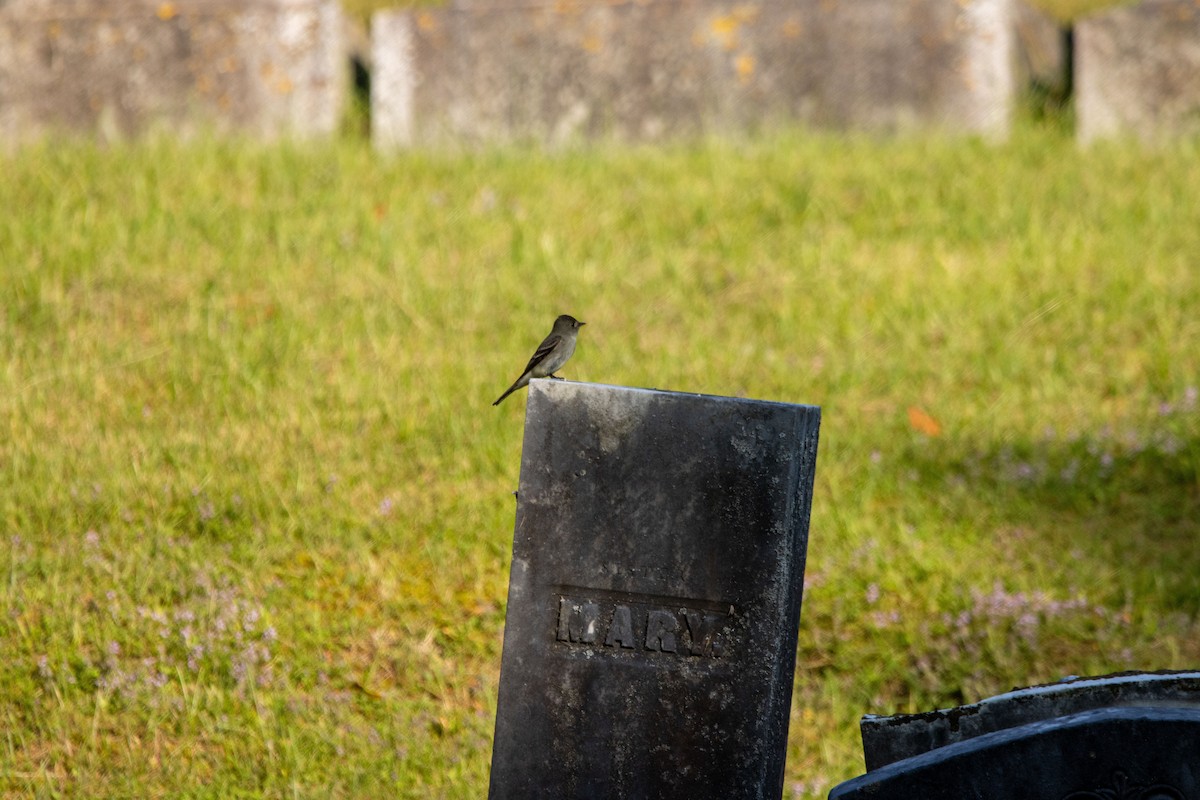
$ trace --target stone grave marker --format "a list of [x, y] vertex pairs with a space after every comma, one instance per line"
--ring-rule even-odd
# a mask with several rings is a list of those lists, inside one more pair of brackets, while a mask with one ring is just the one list
[[904, 798], [1000, 800], [1010, 798], [1031, 800], [1190, 800], [1200, 796], [1200, 672], [1182, 673], [1132, 673], [1082, 679], [1017, 690], [973, 704], [922, 714], [863, 718], [862, 727], [867, 774], [834, 788], [829, 800], [897, 800]]
[[657, 0], [641, 1], [541, 0], [519, 3], [465, 0], [446, 7], [378, 12], [373, 21], [372, 126], [377, 146], [532, 138], [553, 143], [581, 138], [653, 139], [748, 130], [780, 122], [800, 122], [822, 127], [882, 131], [927, 128], [1000, 137], [1008, 132], [1016, 80], [1014, 0], [791, 0]]
[[1105, 137], [1130, 136], [1149, 142], [1200, 133], [1200, 5], [1194, 0], [1144, 0], [1138, 4], [1117, 7], [1077, 21], [1075, 31], [1075, 99], [1078, 139], [1085, 143]]
[[124, 137], [157, 127], [180, 134], [209, 128], [268, 136], [330, 134], [337, 128], [347, 75], [341, 44], [340, 9], [335, 0], [7, 0], [0, 2], [0, 139], [18, 141], [57, 131], [96, 133], [105, 138]]
[[510, 798], [779, 798], [781, 792], [820, 414], [816, 407], [537, 379], [529, 388], [491, 776], [491, 800]]
[[1102, 677], [1074, 678], [1050, 684], [1018, 689], [972, 704], [920, 714], [887, 716], [866, 715], [862, 720], [861, 728], [866, 766], [869, 771], [946, 745], [1003, 729], [1105, 707], [1151, 705], [1168, 705], [1200, 709], [1200, 672], [1131, 672]]

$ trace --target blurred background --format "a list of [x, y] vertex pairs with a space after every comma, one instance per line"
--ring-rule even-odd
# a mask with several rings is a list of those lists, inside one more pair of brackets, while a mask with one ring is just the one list
[[948, 706], [1068, 675], [1194, 667], [1200, 659], [1200, 233], [1194, 199], [1200, 194], [1195, 3], [1148, 0], [1142, 4], [928, 0], [909, 4], [817, 1], [483, 4], [384, 10], [370, 2], [0, 1], [0, 401], [0, 793], [7, 797], [478, 797], [486, 794], [526, 393], [491, 407], [560, 312], [588, 321], [565, 378], [822, 405], [823, 413], [784, 796], [822, 799], [833, 784], [863, 772], [858, 717]]

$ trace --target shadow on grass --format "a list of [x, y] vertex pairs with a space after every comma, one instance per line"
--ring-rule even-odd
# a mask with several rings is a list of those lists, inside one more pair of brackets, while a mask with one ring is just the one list
[[912, 446], [907, 456], [926, 492], [943, 492], [955, 513], [969, 514], [984, 506], [1010, 529], [1035, 528], [1039, 541], [1030, 544], [1031, 556], [1056, 560], [1065, 574], [1076, 560], [1106, 561], [1119, 578], [1116, 586], [1130, 599], [1155, 603], [1163, 612], [1179, 612], [1195, 617], [1200, 610], [1200, 454], [1200, 435], [1180, 430], [1187, 418], [1167, 419], [1150, 435], [1125, 434], [1107, 430], [1059, 436], [1050, 431], [1037, 439], [976, 442], [945, 437]]

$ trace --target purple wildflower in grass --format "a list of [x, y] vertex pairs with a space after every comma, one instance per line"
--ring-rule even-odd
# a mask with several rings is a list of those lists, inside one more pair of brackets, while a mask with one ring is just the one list
[[1197, 401], [1200, 400], [1200, 390], [1196, 385], [1191, 385], [1185, 388], [1182, 404], [1186, 410], [1191, 410], [1197, 405]]
[[872, 583], [867, 587], [866, 594], [866, 600], [868, 604], [873, 605], [879, 601], [881, 592], [880, 593], [880, 588], [877, 583]]
[[207, 522], [213, 519], [216, 515], [215, 508], [212, 502], [206, 501], [198, 505], [198, 515], [201, 522]]
[[44, 654], [37, 658], [37, 669], [39, 677], [44, 681], [48, 682], [53, 678], [54, 674], [53, 670], [49, 664], [48, 656]]
[[268, 643], [274, 643], [277, 638], [277, 633], [274, 626], [269, 626], [263, 631], [262, 636], [263, 640]]
[[260, 688], [267, 688], [274, 682], [274, 673], [271, 664], [264, 664], [258, 674], [256, 685]]
[[379, 503], [379, 511], [380, 515], [385, 516], [389, 515], [391, 513], [393, 506], [393, 502], [390, 497], [386, 497]]
[[873, 450], [869, 456], [871, 463], [877, 465], [881, 463], [883, 459], [882, 453], [878, 450]]
[[201, 660], [204, 656], [205, 650], [203, 645], [198, 644], [191, 647], [188, 653], [187, 662], [188, 669], [194, 673], [199, 671]]
[[1031, 611], [1027, 611], [1020, 615], [1016, 621], [1016, 627], [1024, 639], [1032, 645], [1036, 642], [1039, 619], [1038, 615]]
[[1161, 416], [1167, 416], [1173, 413], [1175, 409], [1173, 405], [1164, 401], [1159, 404], [1158, 409], [1158, 414]]
[[888, 612], [878, 611], [871, 612], [869, 618], [874, 626], [879, 629], [898, 626], [902, 618], [899, 612], [895, 610]]
[[808, 796], [814, 796], [823, 797], [830, 786], [830, 781], [826, 778], [820, 777], [816, 777], [809, 780], [796, 781], [792, 785], [792, 796], [795, 798], [800, 798]]
[[99, 533], [94, 530], [88, 530], [84, 537], [84, 543], [86, 548], [93, 549], [99, 546], [100, 538]]

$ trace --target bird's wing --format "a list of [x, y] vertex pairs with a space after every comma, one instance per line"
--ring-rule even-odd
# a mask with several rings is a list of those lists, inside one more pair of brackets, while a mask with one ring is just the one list
[[551, 334], [542, 342], [531, 358], [526, 367], [523, 374], [527, 373], [548, 356], [551, 351], [560, 343], [562, 337], [557, 334]]

